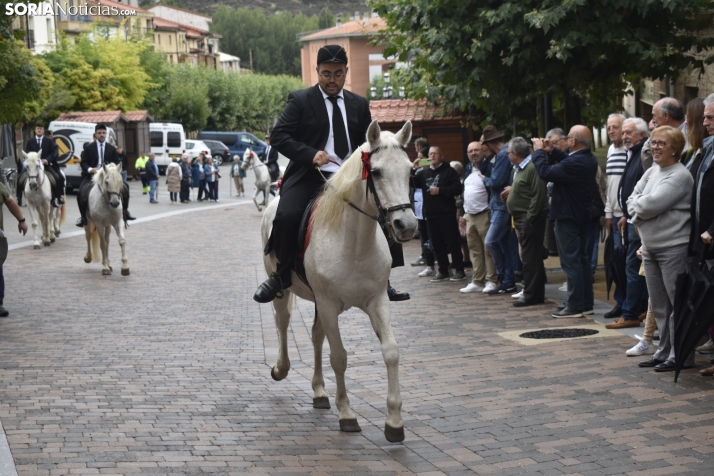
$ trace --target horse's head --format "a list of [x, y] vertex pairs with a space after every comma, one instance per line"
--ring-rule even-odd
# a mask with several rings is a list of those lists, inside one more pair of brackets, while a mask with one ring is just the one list
[[38, 189], [40, 181], [41, 165], [41, 160], [39, 154], [36, 152], [25, 153], [23, 150], [23, 156], [26, 162], [27, 171], [28, 177], [28, 183], [31, 190], [34, 191]]
[[123, 187], [123, 179], [121, 175], [122, 165], [108, 164], [104, 163], [99, 171], [94, 176], [93, 181], [97, 184], [105, 199], [113, 208], [117, 208], [121, 203], [121, 191]]
[[371, 153], [369, 161], [371, 175], [376, 193], [382, 208], [386, 212], [388, 222], [392, 229], [395, 240], [399, 242], [406, 242], [412, 239], [417, 228], [418, 222], [411, 207], [401, 207], [410, 203], [409, 184], [412, 166], [405, 149], [411, 138], [412, 126], [409, 120], [397, 134], [381, 130], [376, 119], [370, 125], [367, 131], [367, 140]]
[[244, 153], [243, 156], [243, 161], [241, 167], [244, 170], [248, 170], [252, 164], [252, 162], [255, 157], [255, 155], [251, 148], [247, 148]]

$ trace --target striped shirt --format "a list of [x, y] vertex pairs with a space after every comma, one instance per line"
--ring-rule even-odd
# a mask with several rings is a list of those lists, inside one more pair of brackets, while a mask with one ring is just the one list
[[620, 147], [616, 147], [615, 144], [611, 144], [608, 150], [606, 166], [607, 184], [607, 199], [605, 205], [605, 210], [606, 218], [622, 217], [623, 213], [618, 203], [618, 190], [621, 178], [624, 172], [627, 161], [627, 150], [623, 143]]

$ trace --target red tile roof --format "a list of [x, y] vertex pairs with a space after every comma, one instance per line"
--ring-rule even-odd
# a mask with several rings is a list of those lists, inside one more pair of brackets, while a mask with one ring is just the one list
[[354, 36], [369, 36], [386, 28], [386, 22], [380, 18], [370, 18], [365, 25], [364, 20], [348, 22], [343, 24], [339, 27], [337, 26], [316, 32], [300, 38], [300, 41], [308, 41], [318, 39], [336, 38]]
[[123, 114], [128, 122], [137, 122], [145, 120], [151, 121], [152, 119], [147, 110], [138, 110], [134, 111], [129, 111]]
[[116, 110], [114, 111], [101, 111], [79, 112], [69, 112], [61, 114], [56, 120], [60, 121], [87, 122], [98, 123], [112, 123], [120, 119], [127, 120], [120, 110]]
[[157, 17], [155, 17], [153, 21], [155, 26], [158, 27], [170, 28], [181, 29], [181, 26], [177, 23]]
[[398, 100], [370, 100], [370, 109], [372, 118], [380, 123], [400, 123], [409, 120], [413, 122], [424, 121], [447, 120], [459, 120], [466, 119], [466, 116], [460, 115], [452, 115], [446, 111], [443, 106], [428, 104], [426, 99], [416, 100], [408, 99]]

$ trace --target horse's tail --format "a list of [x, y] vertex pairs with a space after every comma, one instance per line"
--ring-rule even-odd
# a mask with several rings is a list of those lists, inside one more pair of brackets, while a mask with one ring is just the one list
[[66, 205], [67, 204], [63, 203], [60, 208], [59, 219], [59, 225], [61, 226], [64, 222], [66, 218]]
[[99, 233], [95, 224], [91, 221], [86, 225], [91, 227], [91, 234], [92, 256], [92, 262], [100, 262], [101, 251], [100, 250], [100, 238]]

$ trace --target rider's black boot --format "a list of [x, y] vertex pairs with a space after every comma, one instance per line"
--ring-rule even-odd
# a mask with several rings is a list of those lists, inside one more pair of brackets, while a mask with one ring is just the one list
[[291, 287], [291, 269], [288, 268], [281, 271], [272, 273], [270, 277], [259, 286], [253, 297], [254, 300], [260, 303], [268, 303], [277, 297], [282, 297], [281, 291]]
[[128, 221], [137, 219], [135, 218], [137, 217], [132, 216], [128, 210], [129, 209], [125, 209], [124, 212], [124, 220]]
[[390, 301], [403, 301], [411, 299], [409, 293], [404, 292], [400, 292], [394, 289], [388, 281], [388, 296]]
[[81, 227], [82, 228], [86, 226], [87, 222], [86, 223], [86, 219], [84, 216], [80, 216], [76, 224], [77, 227]]

